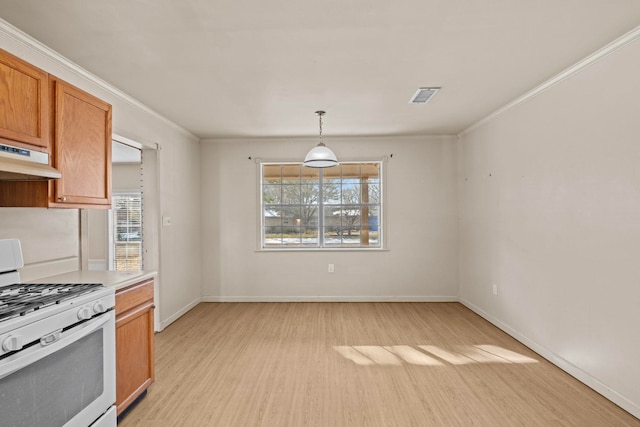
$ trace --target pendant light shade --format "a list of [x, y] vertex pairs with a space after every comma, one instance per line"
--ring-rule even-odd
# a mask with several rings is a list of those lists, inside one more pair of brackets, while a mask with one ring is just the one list
[[336, 155], [322, 142], [322, 116], [326, 113], [323, 111], [316, 111], [316, 113], [319, 117], [319, 133], [320, 141], [318, 145], [310, 150], [306, 156], [303, 165], [307, 167], [316, 168], [324, 168], [336, 166], [338, 163]]
[[325, 145], [321, 143], [316, 146], [309, 151], [305, 158], [304, 162], [304, 166], [318, 168], [324, 168], [329, 167], [336, 166], [338, 162], [335, 154]]

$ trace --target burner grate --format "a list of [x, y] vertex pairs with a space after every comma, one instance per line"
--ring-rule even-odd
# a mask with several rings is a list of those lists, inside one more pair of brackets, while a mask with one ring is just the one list
[[102, 284], [93, 283], [89, 284], [16, 284], [0, 287], [0, 321], [14, 317], [26, 315], [31, 312], [55, 304], [59, 304], [62, 302], [103, 288]]

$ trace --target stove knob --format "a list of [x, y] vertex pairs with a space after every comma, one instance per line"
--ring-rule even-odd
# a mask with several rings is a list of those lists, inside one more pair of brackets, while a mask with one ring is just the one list
[[106, 310], [106, 308], [103, 302], [99, 301], [95, 303], [93, 307], [93, 312], [96, 314], [100, 314], [105, 312]]
[[16, 351], [22, 349], [23, 345], [23, 340], [22, 336], [17, 335], [19, 336], [10, 336], [5, 339], [2, 344], [2, 348], [6, 351]]
[[89, 319], [93, 316], [93, 312], [91, 308], [89, 307], [83, 307], [78, 311], [77, 317], [81, 320], [85, 320]]

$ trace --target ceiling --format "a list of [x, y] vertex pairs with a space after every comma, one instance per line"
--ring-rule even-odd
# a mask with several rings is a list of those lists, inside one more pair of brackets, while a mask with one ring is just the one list
[[[325, 109], [324, 132], [325, 136], [455, 134], [640, 24], [640, 0], [480, 0], [322, 0], [120, 0], [98, 1], [66, 0], [0, 0], [0, 17], [201, 138], [235, 138], [309, 136], [317, 135], [318, 125], [314, 110]], [[409, 105], [408, 100], [420, 86], [442, 86], [442, 90], [425, 105]]]

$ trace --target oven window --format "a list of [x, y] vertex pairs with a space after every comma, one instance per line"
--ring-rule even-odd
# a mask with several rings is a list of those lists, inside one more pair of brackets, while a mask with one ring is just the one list
[[1, 379], [0, 380], [0, 425], [21, 427], [46, 426], [62, 426], [95, 400], [103, 393], [104, 385], [103, 372], [103, 330], [99, 329], [93, 333], [46, 357]]

